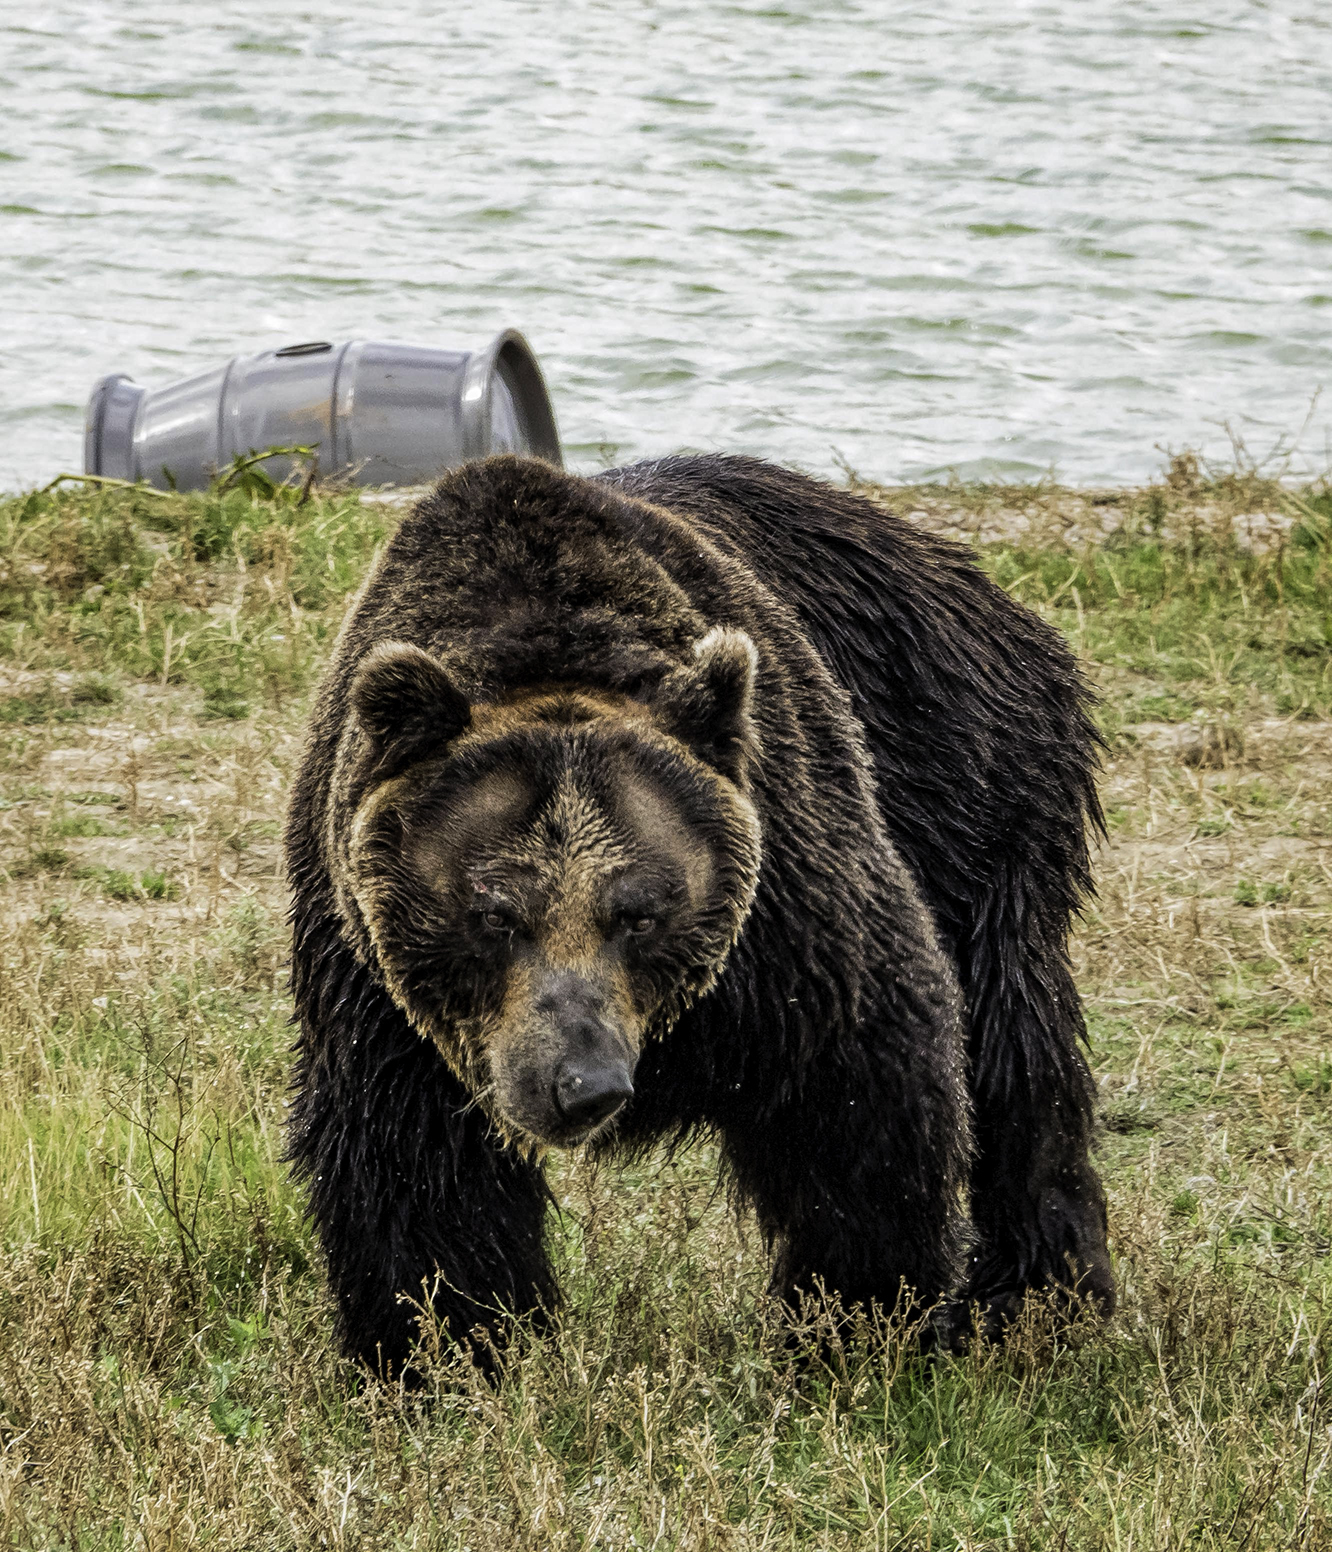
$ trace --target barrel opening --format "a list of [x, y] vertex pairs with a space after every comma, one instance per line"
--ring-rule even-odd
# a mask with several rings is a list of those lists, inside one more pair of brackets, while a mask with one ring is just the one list
[[521, 338], [512, 334], [501, 346], [495, 358], [495, 371], [511, 402], [521, 440], [533, 455], [561, 467], [563, 461], [559, 438], [549, 397], [540, 369], [534, 356]]

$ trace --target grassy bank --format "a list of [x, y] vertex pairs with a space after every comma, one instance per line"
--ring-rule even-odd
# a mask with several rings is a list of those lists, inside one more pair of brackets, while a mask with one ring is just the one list
[[0, 503], [0, 1544], [19, 1548], [374, 1547], [1245, 1549], [1332, 1546], [1332, 1399], [1324, 1390], [1332, 1325], [1332, 613], [1332, 499], [1241, 480], [1207, 483], [1180, 471], [1148, 491], [870, 490], [883, 504], [972, 536], [986, 570], [1068, 633], [1103, 692], [1109, 839], [1099, 858], [1100, 899], [1078, 930], [1075, 962], [1090, 1014], [1122, 1312], [1110, 1328], [1054, 1341], [1037, 1314], [1005, 1349], [925, 1366], [891, 1343], [854, 1346], [824, 1370], [794, 1365], [764, 1303], [761, 1249], [716, 1195], [708, 1148], [630, 1175], [562, 1162], [552, 1233], [569, 1300], [556, 1336], [522, 1351], [494, 1391], [442, 1355], [424, 1399], [368, 1386], [329, 1352], [330, 1318], [310, 1237], [279, 1159], [289, 1040], [277, 830], [311, 683], [348, 599], [393, 514], [351, 496], [233, 490], [196, 497], [68, 488]]

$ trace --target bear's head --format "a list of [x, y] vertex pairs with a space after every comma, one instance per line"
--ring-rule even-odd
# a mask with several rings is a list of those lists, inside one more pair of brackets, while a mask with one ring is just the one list
[[421, 1033], [432, 1040], [508, 1140], [522, 1148], [576, 1144], [598, 1132], [630, 1100], [640, 1050], [716, 980], [750, 910], [759, 871], [760, 830], [749, 794], [749, 767], [758, 747], [751, 713], [756, 657], [747, 635], [719, 627], [698, 641], [692, 659], [637, 696], [563, 685], [538, 687], [472, 706], [441, 663], [416, 645], [380, 644], [359, 667], [350, 692], [356, 723], [355, 815], [345, 853], [351, 896], [389, 992]]

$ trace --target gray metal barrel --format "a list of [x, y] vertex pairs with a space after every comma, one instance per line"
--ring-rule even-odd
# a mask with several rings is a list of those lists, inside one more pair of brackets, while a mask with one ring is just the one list
[[[483, 350], [469, 353], [370, 341], [314, 342], [234, 358], [224, 366], [150, 391], [121, 373], [101, 378], [90, 395], [85, 426], [84, 472], [182, 489], [201, 489], [234, 459], [275, 446], [316, 446], [320, 473], [363, 485], [420, 484], [469, 459], [501, 452], [521, 453], [563, 463], [554, 415], [538, 363], [521, 334], [506, 329]], [[293, 459], [273, 458], [264, 467], [275, 480], [289, 474]]]

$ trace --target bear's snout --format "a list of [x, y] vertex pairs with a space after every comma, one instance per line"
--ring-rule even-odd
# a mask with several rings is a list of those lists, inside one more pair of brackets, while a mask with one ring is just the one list
[[562, 1115], [571, 1125], [590, 1129], [610, 1118], [634, 1095], [632, 1079], [627, 1065], [622, 1061], [584, 1060], [564, 1062], [556, 1073], [555, 1098]]
[[617, 1113], [633, 1097], [637, 1047], [630, 1029], [622, 1028], [613, 997], [589, 977], [564, 968], [541, 975], [532, 989], [526, 1017], [521, 1017], [515, 1039], [500, 1042], [492, 1057], [497, 1081], [497, 1097], [503, 1110], [531, 1135], [561, 1147], [579, 1144]]
[[553, 1024], [559, 1045], [567, 1054], [557, 1063], [551, 1092], [563, 1122], [579, 1131], [590, 1130], [611, 1117], [633, 1094], [632, 1073], [623, 1042], [606, 1018], [607, 1000], [603, 991], [584, 976], [564, 971], [551, 975], [534, 1000], [535, 1011]]

